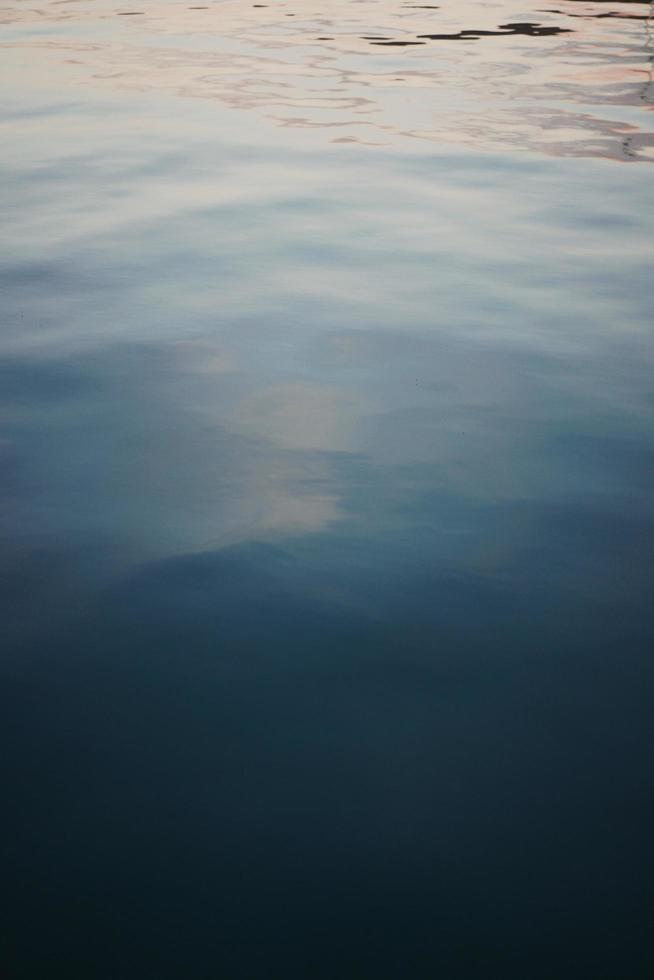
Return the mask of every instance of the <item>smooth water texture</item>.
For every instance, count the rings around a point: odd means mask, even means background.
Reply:
[[[654,973],[651,937],[653,450],[652,228],[654,11],[650,2],[560,0],[549,9],[534,0],[444,0],[436,5],[376,0],[181,3],[17,0],[1,9],[0,352],[3,654],[0,659],[5,740],[4,924],[8,980],[261,980],[649,980]]]

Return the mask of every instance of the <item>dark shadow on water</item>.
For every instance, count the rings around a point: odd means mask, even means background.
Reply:
[[[423,34],[418,37],[433,40],[475,40],[487,37],[519,35],[533,37],[544,37],[555,36],[560,34],[571,33],[570,29],[553,26],[545,26],[530,22],[512,23],[500,25],[498,31],[468,29],[452,34]]]

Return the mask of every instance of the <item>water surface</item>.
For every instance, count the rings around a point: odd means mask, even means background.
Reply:
[[[3,846],[11,910],[5,923],[9,978],[149,978],[639,980],[651,977],[651,710],[654,352],[652,337],[653,12],[649,3],[442,0],[439,5],[346,0],[192,5],[68,0],[31,6],[22,1],[2,7],[1,475],[3,632],[2,677],[8,824]]]

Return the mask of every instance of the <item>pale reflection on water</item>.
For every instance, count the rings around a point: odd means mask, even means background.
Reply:
[[[38,52],[43,76],[63,65],[76,85],[173,93],[189,98],[214,99],[237,109],[252,109],[280,126],[324,128],[328,140],[387,146],[414,140],[443,141],[481,148],[520,147],[556,155],[603,156],[625,161],[654,159],[652,128],[647,112],[654,104],[652,10],[647,0],[562,0],[553,10],[534,0],[473,3],[446,0],[435,6],[380,0],[254,4],[231,0],[196,6],[151,0],[143,4],[55,0],[38,7],[5,6],[1,18],[8,27],[2,47],[15,55],[23,49]]]

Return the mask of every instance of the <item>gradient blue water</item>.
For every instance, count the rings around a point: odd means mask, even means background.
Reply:
[[[233,3],[220,40],[188,32],[177,5],[147,7],[148,27],[110,19],[127,7],[43,7],[41,20],[20,8],[5,17],[1,378],[5,760],[8,978],[358,978],[646,980],[654,967],[651,949],[652,455],[654,416],[649,88],[615,72],[652,69],[644,20],[595,19],[596,13],[642,15],[647,4],[563,4],[560,19],[505,2],[446,9],[449,33],[524,21],[554,24],[577,35],[488,37],[456,44],[449,89],[438,89],[439,49],[363,50],[361,34],[377,37],[396,11],[383,0],[384,22],[341,2],[357,25],[321,62],[293,34],[258,36],[260,10]],[[299,2],[293,31],[318,30]],[[593,54],[602,72],[571,85]],[[397,120],[433,112],[430,131]],[[385,91],[398,72],[413,80],[399,95]],[[422,36],[424,23],[403,20],[403,38]],[[339,58],[337,87],[319,71]],[[267,113],[282,92],[288,119]],[[215,81],[245,65],[245,81]],[[593,34],[582,44],[582,12]]]

